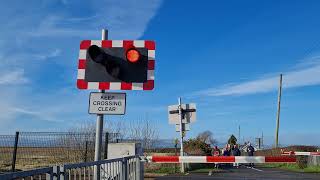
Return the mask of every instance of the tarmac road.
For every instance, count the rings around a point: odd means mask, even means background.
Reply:
[[[227,169],[222,170],[222,172],[218,172],[212,173],[212,175],[201,173],[194,173],[183,176],[174,175],[170,176],[166,176],[155,178],[156,179],[162,180],[169,179],[189,179],[193,180],[199,179],[203,180],[207,179],[222,180],[256,180],[254,179],[263,180],[320,180],[320,174],[301,173],[288,171],[272,168],[262,168],[264,167],[249,168],[245,166],[241,166],[243,167],[239,167],[239,169],[235,168]]]

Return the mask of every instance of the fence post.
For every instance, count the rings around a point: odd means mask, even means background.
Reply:
[[[105,146],[104,159],[108,159],[108,148],[109,138],[109,134],[110,133],[106,132],[105,137]]]
[[[122,175],[123,171],[123,165],[122,160],[119,165],[119,173],[120,177],[119,175],[120,179],[121,180],[123,179],[123,173]]]
[[[15,140],[13,153],[12,160],[12,172],[16,171],[15,170],[16,160],[17,151],[19,136],[19,131],[17,131],[15,135]]]
[[[45,180],[53,180],[53,175],[55,172],[54,167],[51,167],[51,169],[50,173],[46,173],[46,175]],[[31,180],[33,177],[34,176],[31,176]],[[41,176],[41,175],[40,174],[40,176]]]
[[[136,178],[134,179],[141,180],[142,180],[144,176],[144,170],[143,172],[144,168],[144,165],[142,161],[141,161],[139,157],[136,157],[136,170],[135,168],[136,174]]]
[[[59,167],[59,172],[58,176],[60,179],[61,180],[65,180],[66,179],[65,176],[66,178],[65,173],[64,166],[62,165],[57,167]]]
[[[88,141],[85,141],[85,151],[84,158],[84,162],[87,162],[87,158],[88,148]]]
[[[52,168],[52,172],[50,176],[47,174],[46,179],[47,180],[60,180],[60,167],[58,166],[53,166]]]
[[[140,169],[139,159],[137,156],[135,159],[135,168],[136,166],[135,171],[135,175],[136,175],[135,179],[140,179],[140,173],[139,169]]]
[[[125,158],[123,158],[122,163],[122,179],[124,180],[128,180],[128,170],[127,159]]]

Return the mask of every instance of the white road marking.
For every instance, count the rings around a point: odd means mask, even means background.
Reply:
[[[246,166],[248,167],[247,168],[251,169],[261,172],[264,171],[256,168]]]

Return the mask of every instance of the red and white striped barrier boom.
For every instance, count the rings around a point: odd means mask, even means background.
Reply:
[[[161,163],[295,163],[297,158],[293,157],[281,156],[276,157],[268,156],[148,156],[147,158],[148,162]]]
[[[297,156],[320,156],[320,152],[305,152],[293,151],[290,151],[286,152],[282,152],[281,156],[282,155],[286,155]]]

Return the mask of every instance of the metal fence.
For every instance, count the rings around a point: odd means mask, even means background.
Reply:
[[[94,151],[95,133],[59,132],[21,132],[14,135],[0,135],[0,172],[12,171],[12,169],[23,170],[33,169],[35,168],[52,166],[58,164],[94,161]],[[115,133],[103,133],[103,140],[104,144],[102,147],[102,157],[107,158],[107,150],[108,143],[121,142],[120,135]]]
[[[73,164],[65,165],[62,167],[60,167],[60,179],[93,179],[94,175],[93,176],[94,170],[94,166],[100,166],[100,179],[120,179],[118,180],[127,179],[134,180],[139,179],[143,179],[143,165],[140,160],[139,156],[128,156],[130,157],[116,158],[118,159],[105,160],[87,163]]]
[[[46,167],[48,168],[35,169],[26,171],[14,172],[4,174],[0,174],[0,179],[3,180],[20,179],[38,179],[40,180],[45,179],[49,180],[53,179],[54,175],[54,168],[52,167]]]
[[[3,171],[7,171],[11,170],[12,164],[12,158],[14,149],[14,145],[15,137],[14,135],[1,135],[0,138],[1,143],[0,148],[0,172]]]
[[[93,162],[87,162],[75,164],[66,164],[62,166],[57,166],[46,168],[32,170],[19,172],[14,172],[0,175],[0,180],[13,179],[42,179],[51,180],[55,179],[59,180],[78,179],[89,180],[94,178],[94,167],[100,167],[100,176],[101,177],[97,176],[98,179],[119,180],[136,180],[143,179],[143,165],[140,160],[139,156],[128,156],[128,157],[106,160],[97,161]]]
[[[308,156],[308,160],[307,163],[308,161],[308,166],[320,166],[320,156]]]

